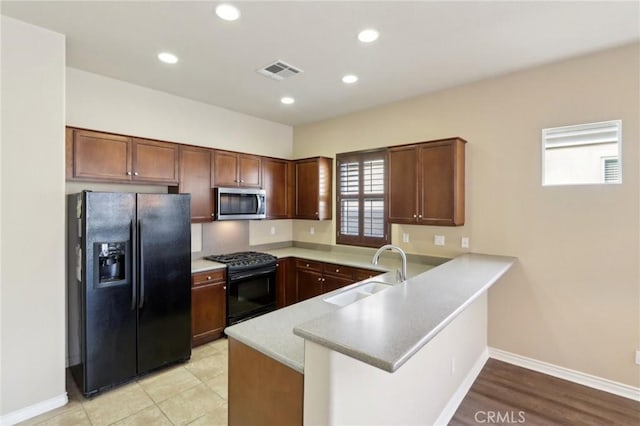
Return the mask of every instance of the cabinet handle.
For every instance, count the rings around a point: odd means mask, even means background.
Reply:
[[[322,281],[322,278],[320,277],[319,276],[317,280],[319,281]]]
[[[322,278],[322,282],[325,282],[325,278]]]
[[[318,212],[315,212],[315,215],[318,215]]]
[[[131,176],[133,174],[129,171],[128,170],[127,175]]]
[[[415,214],[414,213],[413,218],[416,218],[418,216]]]
[[[420,215],[418,215],[419,218],[423,218],[422,217],[421,213]]]
[[[134,172],[134,175],[137,176],[140,174],[138,172]]]
[[[224,287],[223,285],[223,289],[226,290],[227,288],[226,284]]]
[[[211,276],[207,276],[207,280],[211,280]]]
[[[307,263],[306,266],[307,267],[311,266]]]
[[[338,273],[341,271],[338,269],[336,269],[335,272]]]
[[[211,216],[213,217],[216,215],[213,213],[211,213]]]
[[[238,183],[238,180],[236,179],[233,180],[235,181],[233,182]]]
[[[244,183],[244,180],[242,179],[241,178],[240,183]]]

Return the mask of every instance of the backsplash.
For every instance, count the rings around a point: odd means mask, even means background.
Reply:
[[[221,221],[201,224],[192,224],[192,259],[196,259],[205,256],[213,254],[218,254],[249,250],[249,221]],[[199,240],[201,244],[194,244]]]

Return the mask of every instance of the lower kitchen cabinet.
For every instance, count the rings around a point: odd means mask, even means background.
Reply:
[[[293,258],[283,258],[278,260],[277,264],[276,279],[277,305],[278,309],[295,303],[298,301],[294,269],[295,265],[295,262]]]
[[[197,346],[216,339],[223,335],[223,331],[226,325],[226,269],[197,273],[192,275],[192,346]]]
[[[296,278],[297,302],[304,300],[323,294],[324,290],[322,281],[323,277],[321,273],[316,271],[297,267],[296,270]]]
[[[295,268],[295,281],[297,296],[296,302],[320,295],[343,287],[348,285],[380,274],[382,272],[350,267],[337,264],[320,262],[301,259],[296,259],[294,266]]]

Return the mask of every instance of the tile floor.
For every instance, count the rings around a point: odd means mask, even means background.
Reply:
[[[228,347],[226,339],[220,339],[193,349],[191,358],[188,362],[164,369],[135,381],[106,392],[91,399],[84,398],[77,389],[71,377],[67,373],[67,388],[70,403],[62,407],[26,421],[20,425],[91,425],[95,426],[110,425],[198,425],[217,426],[227,425],[227,373]]]

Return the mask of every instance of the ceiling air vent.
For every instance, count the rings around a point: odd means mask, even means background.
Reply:
[[[282,61],[279,60],[262,68],[257,70],[257,72],[263,75],[276,80],[282,80],[286,78],[290,77],[303,72],[301,69],[292,66]]]

